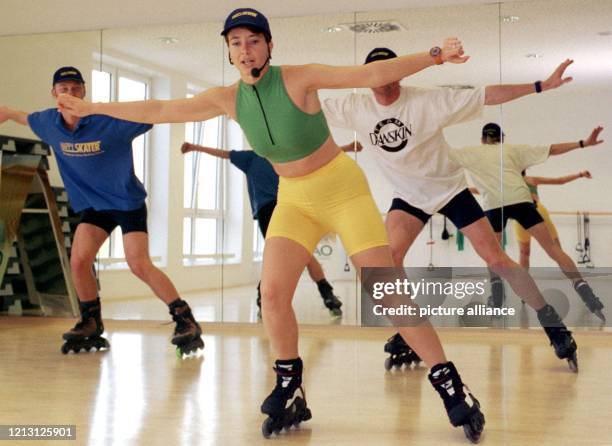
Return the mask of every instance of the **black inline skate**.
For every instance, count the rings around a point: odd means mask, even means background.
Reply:
[[[182,358],[184,354],[185,356],[204,348],[204,343],[201,337],[202,330],[200,326],[193,316],[189,304],[179,298],[169,304],[170,313],[176,325],[171,342],[177,346],[176,351],[177,357]]]
[[[429,373],[428,377],[435,390],[439,393],[443,400],[451,424],[456,427],[463,426],[464,432],[467,438],[474,443],[478,442],[484,429],[485,422],[485,418],[480,409],[479,401],[472,395],[467,387],[462,382],[461,378],[452,362],[448,362],[443,364],[439,364],[433,367]],[[472,402],[472,405],[467,405],[464,387]]]
[[[385,353],[389,353],[391,355],[385,359],[384,366],[387,371],[394,367],[401,368],[405,363],[409,369],[413,363],[416,368],[422,360],[418,355],[404,340],[399,333],[397,333],[389,338],[384,347]]]
[[[333,287],[328,283],[326,279],[323,279],[317,282],[317,286],[321,296],[324,304],[329,311],[332,316],[339,317],[343,314],[341,309],[342,303],[338,297],[333,294]]]
[[[290,360],[277,360],[273,369],[276,373],[277,377],[276,385],[272,392],[264,401],[261,406],[261,412],[269,416],[262,424],[262,433],[265,438],[269,438],[274,433],[278,434],[284,428],[288,431],[292,426],[298,427],[301,422],[311,419],[312,415],[310,410],[307,406],[305,395],[302,385],[302,374],[303,366],[301,358]]]
[[[502,308],[504,304],[505,300],[505,293],[503,281],[500,276],[493,276],[491,279],[491,295],[487,299],[487,306],[491,308]]]
[[[100,300],[98,297],[96,300],[88,302],[79,302],[79,306],[81,318],[72,329],[62,335],[65,342],[60,349],[63,354],[68,354],[71,350],[77,354],[82,349],[89,351],[93,349],[99,350],[111,348],[108,340],[101,336],[104,332],[104,328],[101,316],[101,309]]]
[[[591,287],[585,280],[579,280],[574,283],[574,288],[589,310],[599,318],[605,323],[606,321],[605,315],[603,314],[602,310],[604,306],[598,297],[594,293]]]
[[[537,316],[549,339],[553,347],[558,358],[567,360],[570,370],[576,373],[578,372],[577,345],[570,332],[562,321],[555,309],[549,305],[548,305],[537,311]]]

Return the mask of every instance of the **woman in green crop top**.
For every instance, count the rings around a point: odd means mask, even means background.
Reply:
[[[541,177],[527,176],[525,171],[521,172],[522,176],[530,191],[534,202],[538,211],[544,220],[544,222],[552,238],[557,245],[561,246],[557,229],[551,219],[547,208],[541,203],[538,193],[538,185],[561,185],[583,178],[592,179],[591,174],[587,169],[576,174],[567,175],[562,177]],[[520,265],[525,268],[529,268],[530,264],[530,254],[531,234],[522,227],[519,223],[515,221],[514,226],[520,254]]]
[[[58,98],[58,108],[78,116],[104,114],[136,122],[165,123],[204,121],[224,114],[238,122],[255,152],[271,161],[280,178],[278,201],[267,233],[261,283],[263,320],[276,356],[277,386],[260,408],[270,416],[263,425],[264,436],[278,430],[286,423],[303,421],[311,417],[302,393],[302,362],[298,354],[298,328],[291,302],[297,282],[319,239],[327,232],[338,233],[358,273],[364,267],[394,267],[384,226],[362,171],[351,158],[343,154],[331,136],[317,95],[318,89],[372,88],[388,84],[437,64],[467,62],[461,43],[457,38],[446,39],[442,48],[434,47],[428,51],[364,65],[339,67],[317,64],[272,66],[268,64],[274,47],[267,19],[253,8],[239,8],[228,15],[222,34],[228,44],[230,61],[240,73],[240,80],[231,86],[211,88],[192,98],[184,99],[92,104],[63,95]],[[453,426],[465,425],[471,439],[477,438],[482,430],[484,419],[475,400],[471,406],[466,402],[461,379],[452,362],[448,362],[436,333],[428,322],[409,326],[404,320],[399,332],[431,369],[430,382],[443,399]],[[293,399],[292,420],[283,419],[289,399]],[[450,393],[449,386],[457,389]]]

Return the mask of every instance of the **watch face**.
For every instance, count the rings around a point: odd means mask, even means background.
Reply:
[[[441,53],[441,48],[436,46],[430,49],[430,54],[432,57],[436,57],[440,55]]]

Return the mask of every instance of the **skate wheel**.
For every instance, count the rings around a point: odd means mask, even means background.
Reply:
[[[474,431],[470,425],[467,424],[463,426],[464,432],[467,438],[473,443],[478,443],[480,439],[481,433],[481,432]]]
[[[262,428],[262,433],[265,439],[266,438],[270,438],[271,435],[273,431],[273,421],[270,417],[263,421]]]
[[[392,362],[390,357],[389,357],[387,358],[386,358],[384,363],[384,367],[387,371],[391,370],[392,366]]]
[[[343,314],[341,309],[339,308],[335,308],[330,310],[330,315],[333,317],[339,317]]]
[[[61,348],[61,352],[64,354],[68,354],[70,350],[67,344],[63,344]]]
[[[470,418],[468,423],[463,425],[464,432],[467,438],[473,443],[478,443],[484,428],[485,421],[484,416],[477,408],[476,411]]]

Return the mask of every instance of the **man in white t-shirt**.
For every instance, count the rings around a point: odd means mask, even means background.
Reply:
[[[541,146],[529,146],[505,144],[503,132],[498,124],[488,123],[482,129],[482,145],[451,150],[451,159],[467,169],[470,173],[478,190],[483,194],[484,210],[500,242],[508,219],[514,219],[537,240],[544,250],[559,266],[567,277],[573,282],[574,288],[589,309],[601,319],[606,321],[602,311],[603,305],[594,293],[589,284],[583,279],[574,262],[553,239],[535,205],[530,191],[521,174],[528,167],[542,163],[552,156],[564,154],[576,149],[597,145],[604,141],[598,139],[603,127],[596,127],[587,139],[574,142]]]
[[[443,135],[444,127],[474,119],[481,115],[484,105],[498,105],[531,94],[556,88],[572,80],[562,76],[573,60],[566,60],[544,81],[538,81],[532,84],[496,85],[472,90],[428,89],[400,86],[399,81],[372,89],[374,95],[354,93],[340,99],[323,100],[322,107],[330,125],[355,130],[362,145],[373,152],[383,172],[394,187],[394,197],[386,219],[386,223],[395,264],[400,267],[408,250],[431,216],[437,212],[446,216],[468,237],[477,253],[491,269],[507,280],[518,295],[537,311],[548,307],[532,278],[502,250],[479,204],[468,190],[463,167],[449,157],[450,148]],[[401,361],[409,363],[419,358],[411,351],[405,352],[405,344],[398,334],[389,339],[385,349],[391,356],[391,364],[399,357]],[[397,57],[389,48],[376,48],[367,55],[366,64]],[[575,349],[558,347],[557,341],[552,340],[559,358],[567,358],[575,354]],[[563,334],[564,340],[571,339],[571,335]]]

